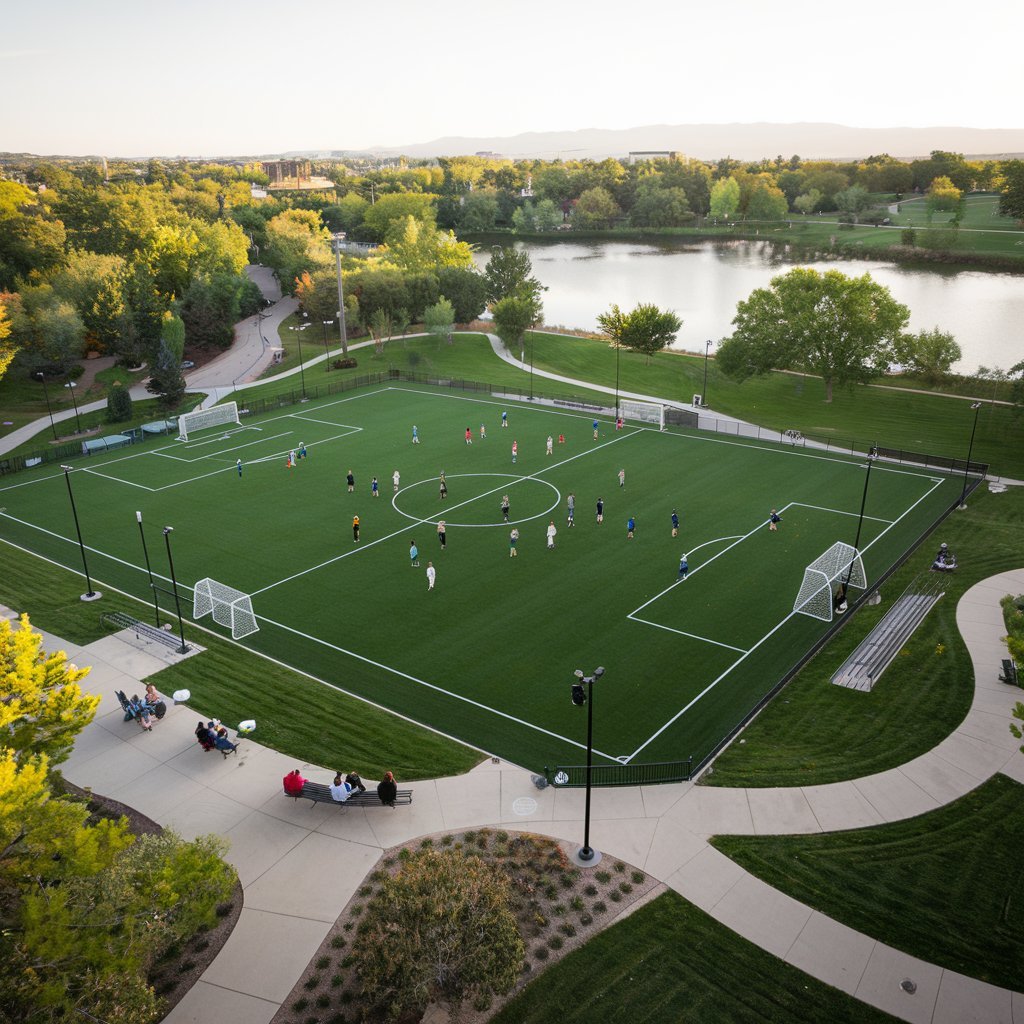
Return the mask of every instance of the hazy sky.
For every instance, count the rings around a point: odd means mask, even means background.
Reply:
[[[1024,4],[973,9],[948,3],[862,1],[853,5],[806,0],[741,0],[699,4],[676,0],[550,0],[540,3],[490,3],[486,0],[395,0],[379,3],[321,0],[270,3],[265,0],[182,0],[159,4],[144,0],[50,0],[5,5],[0,34],[0,151],[110,155],[221,155],[406,145],[448,135],[501,136],[527,131],[690,123],[831,121],[858,127],[914,126],[1023,127],[1024,73],[1017,49],[1024,27]]]

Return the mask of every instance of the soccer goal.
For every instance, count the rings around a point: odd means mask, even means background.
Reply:
[[[233,639],[239,639],[259,630],[253,610],[250,597],[242,592],[222,584],[210,578],[205,578],[195,583],[193,617],[198,619],[212,612],[214,621],[223,626],[231,627]]]
[[[237,403],[232,401],[203,410],[199,410],[181,415],[178,420],[179,440],[188,441],[190,435],[202,430],[227,424],[233,424],[240,425]]]
[[[665,430],[665,406],[660,404],[633,400],[620,400],[619,405],[620,416],[624,419],[635,420],[646,423],[657,424],[660,430]]]
[[[860,553],[851,545],[844,542],[836,542],[805,569],[802,583],[792,611],[811,616],[824,621],[832,621],[835,586],[844,583],[863,590],[867,585],[866,575]]]

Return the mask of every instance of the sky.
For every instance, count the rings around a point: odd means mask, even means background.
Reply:
[[[822,121],[857,126],[1024,128],[1024,66],[1016,50],[1024,28],[1024,3],[974,10],[948,2],[862,0],[856,6],[807,0],[743,0],[698,4],[677,0],[554,0],[499,4],[481,0],[394,0],[380,4],[335,0],[271,3],[266,0],[177,0],[163,5],[140,0],[52,0],[5,5],[0,36],[0,151],[105,156],[218,156],[397,147],[448,136],[508,136],[523,132],[699,123]]]

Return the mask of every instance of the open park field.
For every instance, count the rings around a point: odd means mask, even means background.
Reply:
[[[162,588],[171,585],[161,529],[170,524],[175,572],[189,613],[192,584],[207,576],[250,595],[259,628],[240,643],[456,738],[531,768],[581,762],[586,720],[569,700],[573,669],[607,668],[595,691],[595,755],[601,763],[705,759],[821,636],[827,624],[792,610],[806,565],[837,541],[853,542],[864,488],[865,462],[824,452],[629,424],[621,431],[602,418],[594,441],[591,414],[400,386],[368,389],[198,434],[186,442],[165,438],[77,462],[70,476],[91,573],[98,581],[151,601],[136,512],[141,511],[153,568]],[[869,582],[898,561],[956,500],[963,483],[928,471],[877,463],[870,479],[860,544]],[[73,569],[81,566],[64,473],[48,465],[9,477],[0,488],[0,536]],[[778,533],[767,531],[767,516],[773,506],[783,514]],[[288,469],[287,454],[304,444],[309,456]],[[520,530],[517,558],[509,558],[510,527]],[[552,520],[558,531],[554,551],[546,548],[546,528]],[[437,568],[436,589],[427,592],[427,560]],[[677,571],[681,554],[689,553],[689,576],[683,581]],[[567,526],[568,494],[576,498],[575,526]],[[681,519],[680,536],[670,537],[673,507]],[[502,522],[501,497],[510,499],[510,524]],[[446,550],[436,534],[441,518],[447,522]],[[594,518],[598,496],[605,500],[603,525]],[[324,721],[323,729],[345,731],[344,721]],[[419,568],[409,564],[412,541],[419,549]],[[627,540],[628,517],[636,517],[636,538]],[[356,514],[362,523],[358,544],[350,528]],[[438,483],[443,470],[449,494],[441,501]],[[356,476],[353,494],[344,485],[348,469]]]

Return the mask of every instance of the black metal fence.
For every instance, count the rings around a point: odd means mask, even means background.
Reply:
[[[647,785],[674,782],[688,781],[692,776],[693,758],[682,761],[660,762],[656,763],[600,764],[592,766],[592,785],[602,787]],[[577,788],[586,786],[587,767],[583,765],[558,766],[553,769],[545,767],[544,776],[548,784],[561,788]]]

